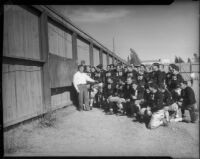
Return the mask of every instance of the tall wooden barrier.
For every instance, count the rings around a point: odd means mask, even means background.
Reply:
[[[113,59],[119,58],[106,48],[69,21],[46,7],[41,5],[37,6],[4,5],[4,22],[3,45],[3,64],[2,68],[3,104],[3,119],[4,127],[10,126],[23,121],[29,119],[70,104],[73,104],[74,98],[74,89],[72,83],[73,74],[77,71],[77,66],[83,59],[88,64],[95,65],[102,64],[104,65],[111,64]]]

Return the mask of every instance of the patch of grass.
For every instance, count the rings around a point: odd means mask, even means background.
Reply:
[[[46,114],[40,119],[39,123],[39,127],[43,128],[48,127],[56,127],[57,120],[56,115],[55,113],[50,112]]]
[[[32,131],[32,129],[28,128],[27,128],[23,125],[22,125],[18,127],[8,131],[9,132],[4,132],[4,151],[5,155],[7,154],[11,154],[21,150],[22,149],[26,149],[28,146],[28,138],[30,134]]]

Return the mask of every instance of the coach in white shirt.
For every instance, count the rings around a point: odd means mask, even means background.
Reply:
[[[95,80],[91,79],[87,74],[82,71],[84,71],[84,67],[83,65],[79,65],[78,67],[78,71],[74,74],[73,79],[73,84],[76,90],[79,94],[78,97],[79,95],[79,111],[82,111],[83,109],[83,102],[84,102],[86,110],[86,111],[90,110],[89,104],[89,100],[88,89],[86,83],[87,85],[87,81],[91,82],[95,82]]]

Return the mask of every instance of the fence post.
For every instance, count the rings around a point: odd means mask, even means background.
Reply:
[[[112,64],[114,64],[115,60],[114,56],[112,56]]]
[[[104,65],[103,64],[103,60],[102,49],[100,48],[99,54],[100,64]]]
[[[110,54],[106,53],[107,65],[111,64],[109,62],[109,55]]]
[[[41,50],[41,54],[42,60],[46,61],[45,62],[42,68],[42,81],[43,95],[44,113],[49,112],[51,109],[51,94],[50,83],[49,66],[49,52],[48,35],[48,26],[47,13],[45,11],[41,14],[40,21],[40,34]]]
[[[72,47],[73,59],[76,63],[77,64],[78,64],[78,60],[77,49],[77,34],[74,32],[73,31],[72,38]]]

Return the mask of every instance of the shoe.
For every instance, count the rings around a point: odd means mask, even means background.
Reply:
[[[168,123],[166,119],[163,119],[163,126],[168,126]]]
[[[108,115],[113,115],[115,113],[111,112],[108,112]]]
[[[91,108],[88,107],[84,110],[86,111],[90,111]]]
[[[182,115],[182,118],[185,118],[186,116],[187,115]]]
[[[187,119],[183,119],[182,122],[188,123],[192,122],[191,121]]]
[[[124,113],[120,113],[119,117],[120,116],[125,116],[125,114]]]
[[[193,121],[190,122],[192,123],[197,123],[197,120]]]
[[[137,117],[133,117],[133,121],[132,119],[133,122],[139,121],[135,118]]]

